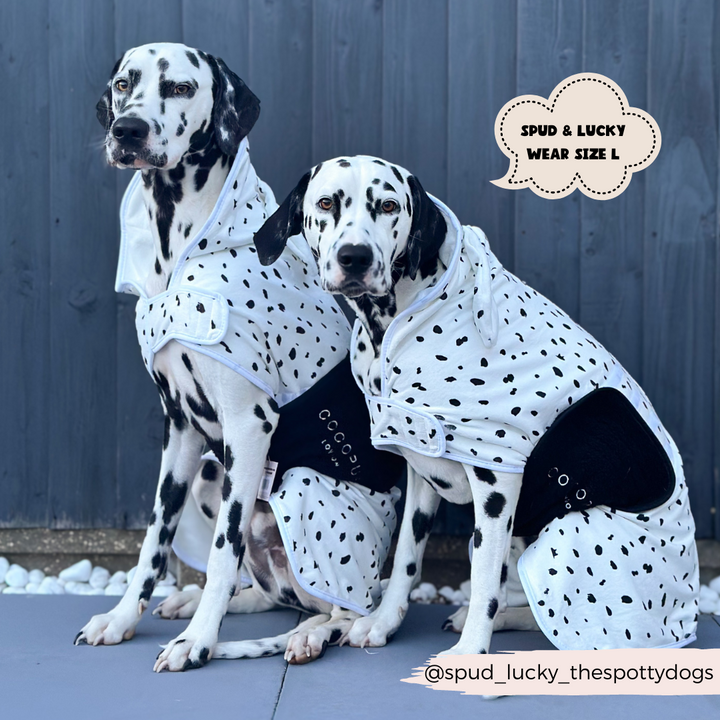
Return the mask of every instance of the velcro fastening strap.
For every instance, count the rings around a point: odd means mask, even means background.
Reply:
[[[371,419],[371,441],[374,446],[387,445],[399,445],[431,457],[439,457],[445,452],[446,442],[444,431],[441,422],[435,417],[422,411],[412,409],[407,405],[372,396],[365,396]]]
[[[153,356],[168,342],[173,339],[186,341],[204,345],[212,345],[220,343],[227,332],[229,316],[229,307],[225,298],[220,294],[183,288],[165,292],[150,299],[140,298],[136,306],[136,328],[143,357],[149,372],[152,372]]]

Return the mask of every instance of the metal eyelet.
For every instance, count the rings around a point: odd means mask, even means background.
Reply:
[[[547,474],[549,478],[553,478],[557,476],[558,472],[558,467],[554,467],[549,470]]]
[[[572,506],[571,505],[569,502],[566,502],[565,507],[568,510],[570,510]]]
[[[576,493],[576,495],[577,499],[582,500],[587,496],[587,494],[585,490],[581,488]]]
[[[558,481],[559,485],[564,486],[568,484],[569,480],[569,476],[565,474],[562,474],[558,477]]]

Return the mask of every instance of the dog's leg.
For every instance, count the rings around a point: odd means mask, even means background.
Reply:
[[[475,529],[473,539],[473,553],[471,569],[471,597],[466,620],[459,642],[453,647],[441,654],[473,654],[489,652],[494,620],[498,612],[505,610],[505,599],[500,587],[506,582],[508,568],[507,564],[512,536],[513,515],[519,495],[522,475],[497,472],[463,465],[472,491],[475,516]]]
[[[167,598],[153,611],[153,615],[159,615],[165,619],[189,618],[193,616],[201,602],[202,590],[197,589],[175,593]],[[230,600],[227,609],[227,613],[234,614],[246,614],[266,611],[276,607],[275,603],[265,594],[258,592],[256,588],[250,587],[242,590]]]
[[[348,635],[348,642],[355,647],[376,647],[383,646],[399,627],[407,611],[409,594],[416,579],[420,576],[423,554],[440,498],[432,487],[408,465],[407,489],[405,507],[394,558],[392,573],[379,607],[368,616],[359,618],[354,624]]]
[[[125,594],[116,607],[108,613],[94,616],[75,638],[75,644],[85,643],[93,645],[116,644],[133,637],[137,623],[147,606],[156,583],[165,573],[172,541],[189,488],[199,466],[204,439],[191,427],[184,426],[180,430],[167,418],[167,434],[162,457],[160,477],[150,522],[141,550],[136,572]]]
[[[501,595],[504,599],[493,623],[493,631],[506,630],[539,630],[529,605],[521,583],[517,567],[518,560],[527,547],[528,543],[525,538],[513,537],[511,541],[510,551],[507,565],[506,582],[501,583]],[[467,620],[468,606],[462,606],[445,621],[441,629],[461,633]],[[503,611],[505,604],[508,608]]]
[[[224,437],[225,476],[220,509],[216,527],[216,540],[212,548],[208,562],[207,583],[198,607],[188,627],[159,654],[154,667],[156,673],[164,670],[179,671],[201,667],[213,656],[220,624],[230,599],[234,596],[237,572],[243,560],[248,529],[269,446],[272,431],[277,424],[276,405],[261,391],[250,383],[243,383],[236,392],[229,394],[224,403],[222,421]]]

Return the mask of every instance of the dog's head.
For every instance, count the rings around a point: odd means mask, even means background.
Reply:
[[[259,114],[259,101],[239,77],[229,70],[222,60],[180,44],[159,43],[146,45],[128,50],[115,65],[106,90],[97,105],[97,117],[106,130],[105,146],[108,163],[118,167],[173,169],[186,153],[204,150],[214,141],[224,155],[235,155],[242,139],[248,134]]]
[[[305,175],[276,212],[255,235],[254,241],[262,264],[269,265],[279,257],[289,237],[303,233],[317,261],[323,286],[327,291],[353,297],[364,295],[382,296],[389,292],[397,278],[404,274],[414,279],[419,271],[424,274],[434,269],[438,251],[445,238],[447,230],[445,219],[415,177],[402,168],[377,158],[360,156],[330,160],[320,164]]]

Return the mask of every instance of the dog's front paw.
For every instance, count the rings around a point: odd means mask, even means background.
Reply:
[[[442,626],[443,630],[456,632],[457,633],[461,633],[464,628],[468,612],[468,606],[461,606],[458,610],[446,619]]]
[[[405,611],[401,609],[396,618],[388,618],[386,614],[372,614],[368,616],[358,618],[354,623],[347,637],[347,642],[354,647],[382,647],[390,640],[401,624]]]
[[[164,619],[191,618],[194,614],[198,607],[202,596],[202,590],[192,590],[177,592],[163,600],[153,611],[152,615],[159,615]]]
[[[175,671],[182,671],[199,668],[205,665],[212,657],[217,638],[195,638],[187,631],[165,646],[158,656],[153,669],[158,673],[164,670]]]
[[[125,614],[114,610],[109,613],[93,616],[77,635],[74,641],[74,645],[87,644],[95,646],[100,645],[111,645],[118,644],[124,640],[129,640],[134,636],[136,627],[140,617],[139,611],[137,616],[130,618]]]
[[[324,654],[328,645],[327,633],[318,632],[314,630],[308,631],[301,631],[291,636],[288,642],[284,658],[288,663],[296,665],[305,664],[317,659],[321,658]]]

